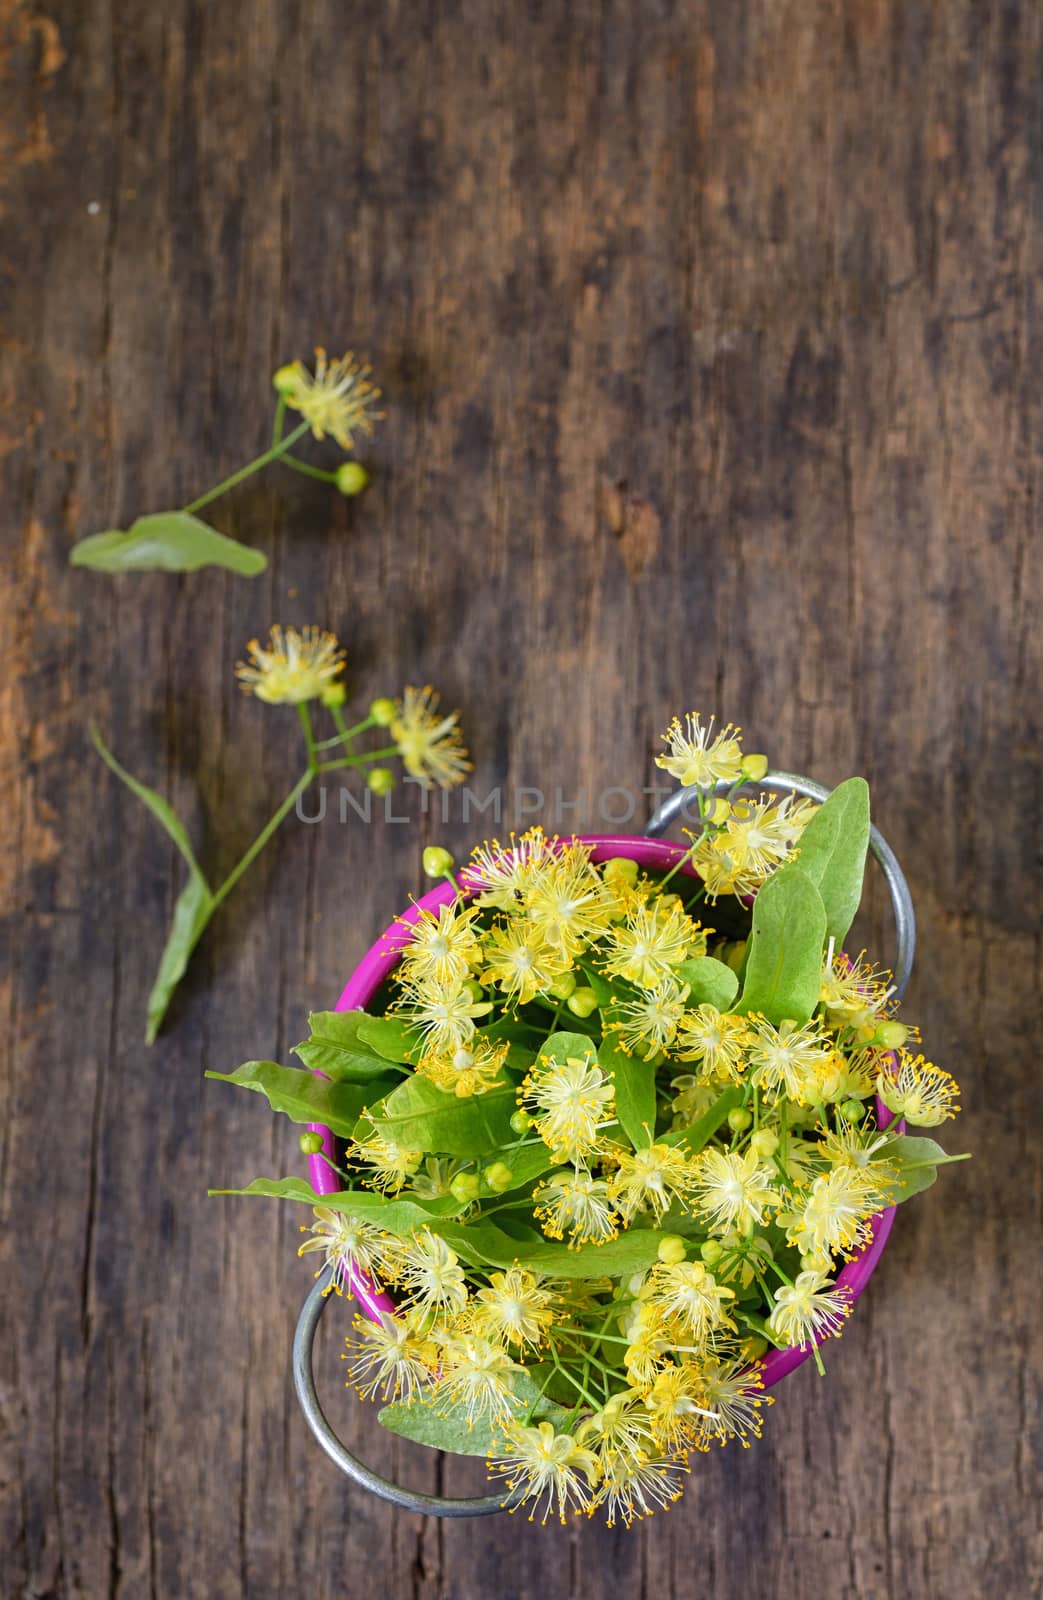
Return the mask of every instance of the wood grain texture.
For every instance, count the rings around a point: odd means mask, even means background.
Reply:
[[[1020,1600],[1043,1593],[1039,1297],[1039,633],[1043,332],[1043,18],[1031,0],[747,0],[564,0],[206,5],[197,0],[8,0],[0,40],[0,471],[7,572],[0,737],[3,1002],[0,1591],[7,1600],[413,1596],[418,1600],[589,1600],[608,1594],[721,1600]],[[676,709],[719,709],[779,764],[833,782],[856,770],[872,782],[876,815],[909,870],[921,920],[921,952],[908,1007],[965,1088],[957,1143],[976,1154],[901,1214],[884,1262],[821,1383],[809,1365],[780,1387],[761,1446],[697,1461],[684,1502],[629,1537],[591,1525],[543,1532],[514,1517],[450,1525],[399,1514],[347,1488],[307,1436],[288,1386],[289,1337],[310,1273],[294,1256],[294,1217],[267,1202],[207,1200],[206,1184],[295,1167],[293,1134],[201,1072],[287,1051],[394,909],[419,887],[423,843],[466,844],[483,822],[291,826],[210,931],[156,1049],[141,1047],[145,1000],[181,870],[170,847],[89,751],[87,720],[188,819],[207,871],[225,871],[297,773],[296,724],[238,695],[231,668],[246,639],[275,620],[333,625],[347,642],[358,700],[432,678],[464,713],[481,787],[540,784],[548,797],[653,780],[654,735]],[[74,538],[197,493],[266,437],[271,369],[317,342],[368,350],[389,396],[366,496],[350,503],[275,471],[222,504],[214,520],[269,551],[268,575],[106,578],[66,567]],[[341,1389],[333,1327],[322,1338],[323,1387],[342,1433],[379,1468],[425,1487],[465,1493],[482,1474],[391,1439]],[[869,935],[886,946],[885,906],[874,890]]]

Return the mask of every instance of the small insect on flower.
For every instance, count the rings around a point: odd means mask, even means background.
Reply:
[[[661,738],[669,747],[669,754],[656,756],[655,764],[675,777],[682,785],[710,789],[718,783],[735,783],[742,775],[742,754],[739,739],[740,729],[729,723],[717,735],[713,735],[714,718],[703,728],[698,711],[685,716],[684,724],[676,717]]]
[[[679,1028],[675,1053],[680,1060],[700,1062],[699,1080],[706,1082],[741,1082],[743,1075],[744,1054],[749,1035],[747,1018],[723,1013],[711,1004],[703,1004],[684,1016]]]
[[[669,976],[633,999],[617,1005],[618,1021],[613,1024],[625,1052],[639,1055],[646,1061],[673,1045],[680,1024],[684,1018],[689,986]]]
[[[673,970],[689,957],[705,954],[706,932],[686,914],[678,901],[671,900],[664,904],[661,900],[637,907],[622,924],[613,927],[606,948],[606,970],[611,975],[620,977],[644,989],[654,989],[657,984],[673,976]]]
[[[340,1292],[350,1273],[355,1269],[370,1278],[376,1277],[394,1259],[394,1241],[373,1224],[323,1206],[313,1207],[316,1220],[307,1231],[312,1235],[299,1247],[298,1255],[316,1252],[323,1252],[323,1267],[331,1269],[332,1275],[327,1291]]]
[[[353,447],[355,432],[372,434],[373,426],[384,414],[375,408],[382,392],[370,382],[371,367],[357,363],[351,351],[339,360],[329,361],[325,350],[317,348],[315,352],[315,370],[313,375],[299,360],[279,370],[276,376],[276,386],[284,404],[299,413],[310,425],[314,437],[320,441],[328,434],[346,451]]]
[[[398,1318],[388,1315],[379,1323],[357,1316],[354,1320],[355,1337],[348,1336],[346,1340],[350,1354],[343,1358],[350,1360],[349,1382],[355,1385],[362,1398],[373,1398],[379,1393],[385,1401],[399,1397],[411,1402],[434,1377],[435,1369],[430,1358],[437,1357],[437,1351],[415,1331],[408,1318]]]
[[[443,1090],[463,1099],[484,1093],[501,1082],[502,1068],[510,1049],[508,1041],[497,1042],[476,1035],[466,1044],[461,1044],[454,1049],[426,1055],[416,1070]]]
[[[443,1342],[441,1372],[432,1394],[433,1402],[444,1401],[463,1407],[470,1427],[479,1419],[485,1418],[502,1426],[514,1417],[521,1403],[510,1386],[510,1373],[521,1369],[500,1346],[488,1340],[465,1333],[451,1336]]]
[[[594,1178],[586,1169],[553,1173],[533,1192],[534,1214],[540,1221],[547,1236],[561,1240],[568,1232],[571,1246],[604,1242],[618,1235],[618,1219],[609,1201],[606,1181]]]
[[[269,704],[300,704],[320,697],[334,682],[343,670],[345,655],[335,635],[312,626],[300,630],[272,625],[267,648],[254,639],[246,647],[252,663],[237,662],[236,671],[242,690]]]
[[[618,1517],[628,1529],[634,1521],[652,1515],[657,1510],[667,1508],[679,1499],[683,1491],[681,1476],[689,1470],[685,1462],[663,1457],[638,1461],[618,1452],[606,1459],[594,1501],[594,1507],[605,1507],[607,1526],[613,1527]]]
[[[553,1512],[564,1525],[567,1511],[584,1511],[590,1506],[592,1489],[597,1479],[599,1470],[596,1456],[569,1435],[556,1433],[551,1423],[544,1421],[532,1427],[512,1427],[505,1438],[501,1455],[489,1460],[490,1475],[506,1478],[509,1500],[535,1501],[528,1519],[533,1522],[542,1506],[544,1524]]]
[[[701,1262],[684,1262],[670,1264],[657,1264],[652,1270],[650,1282],[651,1292],[649,1303],[671,1329],[681,1337],[691,1338],[700,1350],[708,1344],[712,1345],[716,1335],[725,1331],[735,1331],[735,1325],[724,1307],[736,1298],[733,1290],[717,1283]]]
[[[524,1083],[520,1097],[535,1119],[535,1129],[558,1161],[580,1162],[596,1148],[600,1130],[611,1120],[614,1096],[613,1085],[597,1064],[593,1052],[587,1057],[568,1057],[564,1063],[539,1061]]]
[[[799,1273],[793,1285],[781,1285],[774,1293],[775,1305],[768,1318],[768,1329],[784,1344],[803,1348],[826,1337],[839,1335],[852,1306],[845,1290],[835,1289],[825,1273],[810,1270]]]
[[[737,1229],[744,1232],[763,1223],[765,1210],[778,1204],[778,1196],[773,1186],[774,1173],[772,1167],[761,1163],[755,1150],[751,1149],[744,1154],[707,1149],[698,1158],[698,1208],[711,1218],[711,1226]]]
[[[504,847],[496,838],[474,848],[467,874],[470,885],[478,890],[476,904],[511,912],[518,909],[520,896],[529,886],[537,872],[554,855],[556,841],[548,838],[541,827],[537,825],[518,838],[512,832],[510,847]]]
[[[921,1055],[914,1056],[902,1049],[899,1053],[900,1065],[896,1076],[881,1072],[877,1080],[877,1092],[884,1105],[897,1116],[903,1117],[916,1126],[923,1127],[937,1126],[958,1113],[959,1087],[950,1074],[929,1062]]]
[[[472,768],[458,728],[459,712],[441,716],[438,711],[439,697],[429,685],[421,689],[406,687],[400,700],[395,702],[395,714],[390,724],[390,732],[398,747],[402,761],[410,775],[427,789],[433,784],[448,790],[461,782]]]
[[[452,904],[439,906],[437,912],[425,909],[419,911],[415,924],[408,924],[411,937],[403,952],[402,973],[421,983],[430,980],[439,984],[451,984],[465,980],[479,953],[479,937],[473,923],[479,912],[475,908],[467,909]]]
[[[774,1094],[783,1094],[799,1104],[814,1104],[818,1098],[819,1070],[829,1061],[830,1051],[829,1044],[813,1024],[802,1026],[786,1019],[776,1028],[762,1016],[751,1016],[748,1049],[752,1082]]]
[[[675,1200],[683,1201],[696,1182],[697,1173],[693,1162],[681,1149],[656,1142],[649,1147],[619,1154],[617,1168],[609,1182],[609,1198],[628,1226],[638,1213],[651,1209],[658,1220]]]
[[[535,1274],[518,1266],[492,1274],[489,1286],[478,1290],[473,1313],[475,1325],[481,1333],[510,1345],[537,1348],[544,1340],[555,1319],[552,1293],[543,1286]]]

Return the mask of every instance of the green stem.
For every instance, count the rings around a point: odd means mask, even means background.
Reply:
[[[303,475],[328,484],[336,484],[338,474],[312,465],[288,453],[281,457],[282,464]]]
[[[314,735],[311,716],[307,703],[301,702],[297,707],[299,718],[301,722],[307,749],[309,770],[316,770],[318,765]]]
[[[325,773],[350,767],[359,767],[376,760],[398,755],[400,749],[396,744],[363,755],[342,757],[336,760],[320,764],[315,770],[319,773]]]
[[[273,447],[281,443],[283,426],[286,409],[286,399],[280,394],[278,400],[274,417],[271,441]]]
[[[315,768],[309,767],[296,784],[228,876],[213,895],[210,910],[211,916],[226,898],[287,816],[315,776]]]
[[[289,449],[308,429],[310,425],[305,420],[294,431],[268,450],[225,479],[216,486],[183,508],[185,513],[193,514],[269,463],[283,456]]]

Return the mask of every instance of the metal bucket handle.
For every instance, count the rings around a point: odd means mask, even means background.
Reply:
[[[327,1270],[316,1282],[304,1302],[295,1331],[292,1354],[292,1371],[296,1393],[306,1421],[320,1446],[338,1468],[359,1485],[401,1509],[445,1518],[489,1515],[512,1505],[511,1497],[502,1493],[460,1499],[427,1494],[403,1488],[374,1472],[346,1448],[329,1424],[317,1395],[313,1368],[313,1345],[320,1318],[331,1296],[328,1292],[332,1274]],[[897,858],[876,826],[871,827],[869,850],[882,868],[890,895],[896,927],[897,951],[894,969],[894,995],[900,997],[907,986],[915,951],[915,916],[908,884]],[[772,772],[748,787],[787,791],[824,802],[831,791],[809,779],[788,773]],[[659,837],[700,791],[693,787],[676,791],[654,811],[645,829],[648,836]]]

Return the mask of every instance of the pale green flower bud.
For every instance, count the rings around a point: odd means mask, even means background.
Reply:
[[[335,477],[337,489],[346,497],[351,497],[360,493],[370,482],[369,475],[360,463],[353,461],[349,461],[341,464],[336,470]]]
[[[589,1017],[598,1005],[597,998],[594,990],[588,987],[578,987],[568,998],[566,1002],[567,1009],[576,1017],[582,1019]]]
[[[424,849],[422,857],[422,865],[424,874],[432,878],[441,878],[452,872],[455,863],[454,858],[450,852],[442,847],[434,846],[429,846]]]
[[[504,1193],[510,1188],[514,1178],[512,1170],[505,1162],[501,1161],[492,1164],[484,1170],[482,1175],[487,1186],[496,1194]]]
[[[686,1259],[687,1249],[684,1239],[676,1235],[664,1235],[659,1244],[657,1254],[659,1261],[664,1264],[677,1264]]]
[[[385,795],[390,793],[395,786],[395,774],[390,768],[382,767],[376,767],[367,774],[366,783],[370,790],[378,795]]]
[[[385,727],[390,725],[395,719],[397,715],[397,707],[394,701],[386,697],[381,697],[372,702],[369,709],[369,713],[375,723],[379,726]]]

